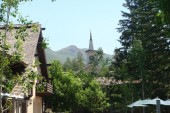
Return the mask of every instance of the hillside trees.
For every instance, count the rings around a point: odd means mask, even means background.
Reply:
[[[106,95],[107,94],[103,92],[100,85],[93,77],[82,72],[77,74],[72,73],[74,72],[68,71],[63,71],[62,66],[58,61],[54,61],[52,64],[52,66],[50,68],[50,73],[51,75],[54,79],[54,91],[55,93],[53,97],[52,97],[54,102],[52,103],[54,107],[54,111],[70,111],[68,112],[75,111],[81,109],[90,110],[88,111],[95,112],[99,112],[105,110],[109,105],[107,101]]]
[[[97,76],[110,76],[110,74],[108,72],[109,66],[111,62],[111,59],[107,57],[105,58],[104,59],[104,54],[102,48],[99,48],[96,52],[93,57],[93,59],[91,63],[87,64],[87,62],[85,62],[81,53],[78,53],[76,58],[73,59],[67,58],[63,65],[63,69],[64,71],[68,71],[70,70],[76,73],[83,72]]]
[[[109,68],[109,64],[110,66],[111,59],[107,58],[104,58],[104,53],[102,48],[98,48],[95,52],[94,57],[93,55],[93,60],[86,66],[88,67],[92,67],[88,69],[90,70],[86,72],[90,72],[88,73],[90,74],[97,77],[101,77],[108,76],[110,75],[108,70]]]
[[[115,60],[112,64],[111,70],[114,71],[114,75],[115,79],[125,81],[132,81],[136,80],[144,85],[138,88],[139,90],[134,92],[136,96],[136,99],[142,98],[142,94],[147,98],[153,98],[158,96],[161,98],[168,98],[169,85],[168,78],[170,80],[168,70],[170,66],[167,62],[170,60],[169,55],[170,55],[169,50],[169,40],[168,36],[169,28],[166,24],[161,23],[161,19],[155,19],[159,11],[158,5],[156,2],[152,2],[147,0],[126,0],[126,3],[124,5],[130,12],[122,12],[122,15],[125,19],[119,21],[120,28],[117,30],[122,33],[119,41],[121,44],[123,46],[115,50],[115,57],[114,55]],[[150,90],[145,92],[145,96],[142,92],[147,89]],[[138,94],[135,92],[141,92]],[[147,83],[147,88],[146,86]]]
[[[83,60],[82,54],[79,52],[77,55],[77,57],[73,59],[67,58],[63,65],[63,70],[66,71],[71,70],[75,72],[81,70],[82,70],[85,65],[84,61]]]

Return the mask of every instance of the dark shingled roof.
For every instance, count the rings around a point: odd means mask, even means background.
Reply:
[[[11,91],[10,96],[17,96],[15,97],[19,96],[24,98],[25,97],[25,93],[22,85],[20,85],[16,84],[12,90],[12,93]]]
[[[25,37],[25,40],[23,44],[23,53],[24,57],[23,58],[23,63],[27,65],[30,65],[32,63],[36,49],[39,37],[41,30],[41,25],[37,23],[33,24],[28,26],[27,25],[26,33],[28,33],[28,36]],[[14,25],[14,27],[11,31],[7,32],[7,43],[11,45],[11,47],[8,52],[9,55],[13,55],[12,54],[15,50],[14,45],[16,41],[15,36],[16,36],[16,32],[18,29],[19,28],[23,26],[24,25],[16,24],[18,25]],[[33,25],[35,26],[36,24],[37,28],[37,29],[36,33],[35,30],[33,33],[33,29],[32,27]],[[0,32],[3,33],[4,33],[4,26],[1,26],[0,28]]]
[[[34,57],[36,53],[38,56],[38,58],[41,64],[40,65],[42,77],[43,75],[48,81],[48,75],[46,65],[46,59],[45,55],[44,50],[42,47],[43,36],[42,35],[42,30],[44,30],[44,28],[41,28],[41,25],[37,23],[36,23],[26,26],[26,30],[27,36],[25,37],[25,41],[23,43],[23,49],[22,53],[23,55],[23,59],[21,63],[25,65],[26,66],[31,66],[34,60]],[[15,37],[18,29],[24,26],[20,24],[18,24],[13,26],[15,27],[11,30],[7,32],[7,36],[6,39],[7,43],[12,47],[9,50],[7,54],[10,55],[12,55],[15,51],[14,45],[16,41],[16,39]],[[16,84],[13,89],[11,93],[9,94],[12,95],[19,96],[23,97],[24,95],[24,90],[22,85]],[[0,26],[0,33],[4,33],[5,32],[5,28],[4,26]],[[36,25],[36,29],[35,31],[35,27]],[[38,53],[35,52],[37,51]]]

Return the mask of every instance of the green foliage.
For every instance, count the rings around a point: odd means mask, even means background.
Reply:
[[[63,70],[67,71],[68,70],[74,70],[71,68],[73,68],[72,64],[73,66],[72,61],[70,58],[67,58],[63,65]]]
[[[169,19],[170,21],[170,7],[169,9],[170,4],[169,0],[149,0],[152,2],[157,2],[158,5],[157,6],[160,10],[161,11],[157,14],[160,14],[159,17],[162,18],[162,22],[165,22],[169,24],[170,23]]]
[[[36,86],[36,92],[39,93],[46,91],[45,90],[45,88],[46,82],[40,82],[42,83],[38,83]]]
[[[77,100],[75,96],[75,93],[77,93],[81,87],[81,83],[80,79],[79,79],[75,77],[74,76],[71,72],[63,72],[61,64],[57,61],[54,61],[51,67],[50,68],[50,73],[51,75],[54,79],[54,90],[55,94],[56,102],[57,109],[54,110],[61,111],[69,111],[73,109],[75,109],[76,106],[77,108],[76,102]]]
[[[3,93],[1,92],[7,93],[11,93],[12,88],[16,85],[21,85],[25,92],[26,90],[27,92],[28,88],[32,88],[34,81],[37,76],[37,73],[36,73],[31,69],[35,66],[28,66],[27,68],[23,69],[22,69],[18,72],[13,70],[13,66],[19,64],[23,64],[22,59],[23,61],[23,57],[24,57],[22,44],[24,43],[25,39],[28,35],[27,31],[27,26],[28,26],[33,22],[31,21],[19,14],[18,8],[19,4],[23,2],[31,1],[33,0],[1,0],[0,7],[0,28],[1,26],[0,35],[1,44],[0,47],[0,94]],[[10,109],[11,103],[8,98],[7,99],[4,104],[4,106],[2,106],[2,99],[0,99],[0,113],[5,112],[6,112],[6,110]],[[11,33],[11,36],[16,38],[15,39],[11,39],[15,41],[14,45],[12,44],[13,45],[8,44],[8,40],[7,37],[8,33]],[[13,21],[15,19],[19,24],[23,24],[17,29],[13,27],[15,27],[12,21],[10,20],[12,17]],[[13,31],[16,31],[15,36],[13,36]],[[13,49],[12,53],[10,52],[11,48]],[[0,96],[0,98],[2,98],[1,95]],[[31,26],[34,27],[34,26],[35,25]],[[51,0],[54,1],[56,0]]]
[[[104,76],[109,76],[109,67],[111,60],[108,58],[104,58],[103,55],[104,57],[104,53],[102,49],[103,48],[98,48],[98,49],[94,55],[94,56],[91,57],[93,58],[89,64],[90,64],[91,70],[90,68],[88,73],[97,77],[98,75],[98,77],[101,76],[99,77]]]
[[[28,88],[32,88],[34,81],[37,76],[37,73],[32,70],[32,68],[33,66],[28,67],[19,71],[15,71],[13,70],[13,66],[19,64],[23,64],[24,66],[23,57],[24,57],[23,50],[23,44],[28,35],[27,30],[27,26],[29,26],[30,25],[32,21],[30,21],[18,13],[18,5],[22,2],[33,1],[31,0],[2,0],[0,6],[0,23],[1,27],[0,36],[1,42],[0,51],[1,49],[0,56],[0,93],[4,92],[5,93],[11,93],[11,91],[15,85],[21,85],[25,92],[25,94],[28,89]],[[10,109],[6,106],[10,104],[8,104],[8,99],[7,99],[4,106],[2,106],[2,99],[0,102],[0,113],[4,112],[3,107],[7,110]],[[16,29],[12,21],[11,22],[11,17],[13,20],[16,19],[18,23],[22,24],[22,26],[21,26]],[[10,34],[13,38],[14,36],[14,44],[11,45],[8,43],[9,37],[7,39],[8,34]],[[11,52],[12,49],[12,54]],[[1,95],[0,97],[1,99]]]
[[[49,41],[47,39],[43,39],[42,46],[43,49],[47,48],[49,44],[47,41]]]
[[[63,65],[64,72],[65,71],[71,70],[75,72],[78,71],[82,70],[85,65],[84,61],[83,63],[83,58],[81,53],[78,53],[76,58],[72,59],[72,60],[69,58],[68,57]]]
[[[94,57],[92,61],[91,60],[91,64],[94,64],[92,65],[97,66],[101,64],[103,60],[103,52],[102,48],[98,48],[98,50],[97,50],[95,55],[92,57]]]
[[[93,79],[88,83],[88,87],[86,83],[86,87],[84,87],[84,90],[82,90],[78,93],[75,95],[77,96],[79,105],[82,106],[87,109],[94,112],[102,111],[108,108],[109,107],[109,103],[107,102],[108,100],[106,98],[106,93],[103,93],[102,89],[101,88],[99,83],[97,82],[95,82],[97,81]]]
[[[135,71],[136,72],[130,73],[134,75],[130,77],[134,77],[130,79],[133,80],[137,80],[142,79],[142,80],[144,79],[142,75],[140,74],[143,73],[145,70],[145,66],[144,68],[145,63],[146,62],[144,62],[146,58],[145,57],[145,53],[142,46],[142,42],[140,40],[136,40],[136,38],[133,43],[130,51],[129,52],[128,61],[131,66],[130,67],[131,69],[135,69]]]
[[[165,100],[168,96],[169,88],[165,87],[170,85],[168,81],[170,78],[168,70],[170,66],[167,62],[169,62],[169,55],[170,57],[169,48],[169,27],[164,23],[160,21],[163,21],[159,17],[160,10],[157,5],[157,2],[153,2],[146,0],[126,0],[126,3],[124,5],[130,12],[122,12],[124,19],[119,21],[120,28],[117,29],[122,34],[119,41],[121,44],[123,46],[115,50],[114,60],[109,70],[113,72],[113,77],[118,81],[120,80],[125,83],[121,85],[121,92],[116,93],[117,91],[112,90],[119,96],[124,95],[124,92],[130,92],[129,96],[124,98],[124,101],[129,102],[136,100],[144,98],[150,98],[159,97]],[[117,101],[122,107],[124,103],[121,103],[121,97]],[[129,85],[125,85],[128,81]]]
[[[58,112],[61,111],[70,111],[68,112],[74,111],[80,109],[84,109],[89,110],[93,112],[97,112],[105,110],[109,105],[107,102],[106,94],[103,92],[100,85],[92,76],[84,74],[85,73],[80,73],[77,75],[76,75],[73,73],[68,71],[66,72],[63,71],[62,68],[61,64],[57,61],[54,61],[52,64],[51,68],[50,66],[50,73],[51,75],[54,79],[54,91],[55,93],[53,99],[55,99],[55,102],[53,106],[58,106],[53,110]]]

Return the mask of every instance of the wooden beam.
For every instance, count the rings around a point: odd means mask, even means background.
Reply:
[[[41,28],[41,30],[45,30],[47,28]]]
[[[51,66],[53,64],[46,64],[46,66]]]
[[[34,54],[35,57],[39,56],[38,55],[38,53]]]

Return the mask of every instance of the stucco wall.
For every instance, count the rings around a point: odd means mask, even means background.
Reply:
[[[33,113],[42,113],[42,98],[41,97],[37,97],[37,95],[34,99],[33,106]]]
[[[42,97],[40,97],[36,96],[36,84],[37,80],[35,80],[35,82],[33,83],[35,83],[33,87],[33,95],[30,99],[29,101],[28,99],[28,102],[27,113],[42,113]],[[37,68],[34,68],[34,72],[35,71],[39,73],[41,73],[39,65]],[[35,60],[39,60],[36,58],[35,56]],[[33,64],[35,62],[34,60]]]

